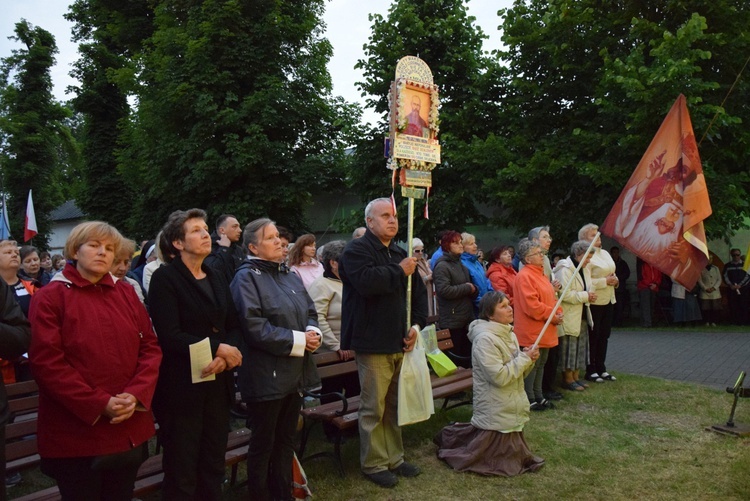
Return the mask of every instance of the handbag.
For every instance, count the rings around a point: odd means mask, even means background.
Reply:
[[[427,360],[435,373],[438,377],[443,377],[451,375],[455,373],[457,369],[456,364],[444,353],[439,349],[437,339],[436,329],[434,325],[430,325],[421,330],[421,335],[422,339],[425,343]]]
[[[427,420],[434,412],[434,405],[428,365],[422,336],[418,334],[414,349],[404,354],[398,385],[398,425],[403,426]]]

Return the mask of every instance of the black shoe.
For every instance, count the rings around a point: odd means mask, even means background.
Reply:
[[[404,462],[390,472],[402,477],[409,478],[415,477],[421,474],[421,469],[417,466],[410,463]]]
[[[545,399],[550,400],[561,400],[564,398],[562,394],[556,391],[552,390],[553,391],[546,392],[543,394]]]
[[[535,401],[530,404],[530,411],[542,411],[546,410],[546,407]]]
[[[390,488],[395,487],[398,483],[398,479],[396,475],[389,470],[382,471],[370,474],[364,473],[365,477],[371,481],[379,486],[386,488]]]
[[[550,401],[544,398],[536,402],[545,409],[554,409],[555,405]]]
[[[16,472],[11,474],[10,473],[6,475],[5,482],[6,488],[13,487],[21,483],[22,479],[22,476],[20,472]]]

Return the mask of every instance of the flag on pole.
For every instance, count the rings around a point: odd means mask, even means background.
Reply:
[[[750,268],[750,244],[748,247],[748,250],[745,255],[746,257],[744,263],[743,268],[747,273]]]
[[[673,105],[601,228],[603,234],[610,236],[639,257],[669,276],[689,290],[694,287],[709,258],[703,222],[712,212],[705,180],[685,97],[681,94]]]
[[[30,240],[36,235],[38,234],[38,229],[34,209],[32,197],[32,191],[30,188],[28,197],[25,221],[24,232],[24,242],[28,242]]]
[[[7,208],[7,203],[5,193],[2,196],[2,205],[0,217],[0,240],[5,240],[10,239],[10,228],[8,215]]]

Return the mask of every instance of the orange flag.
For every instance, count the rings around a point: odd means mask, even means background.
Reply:
[[[673,105],[601,228],[602,233],[615,239],[623,246],[688,289],[693,288],[708,260],[708,252],[703,222],[712,212],[697,146],[684,95],[681,94]]]

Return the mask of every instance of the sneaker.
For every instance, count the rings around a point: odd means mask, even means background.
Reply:
[[[421,469],[417,466],[411,463],[403,462],[402,464],[390,471],[401,477],[410,478],[415,477],[421,474]]]
[[[593,373],[591,374],[586,376],[585,379],[593,382],[600,383],[604,382],[604,379],[597,373]]]
[[[601,377],[603,380],[612,381],[616,381],[616,378],[610,374],[606,372],[603,372],[601,376]]]
[[[543,411],[547,409],[542,405],[539,403],[535,401],[530,404],[530,411]]]
[[[544,398],[540,400],[539,399],[538,404],[541,406],[546,410],[547,409],[554,409],[555,405],[550,401]]]
[[[398,483],[398,479],[396,475],[390,471],[386,470],[378,472],[369,474],[365,472],[364,476],[371,481],[381,487],[388,488],[395,487]]]

